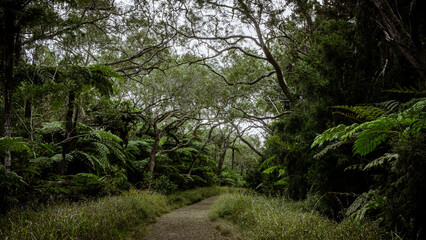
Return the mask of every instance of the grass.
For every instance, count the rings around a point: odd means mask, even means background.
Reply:
[[[89,201],[74,203],[67,202],[41,206],[36,209],[24,208],[17,208],[11,211],[0,219],[0,239],[14,239],[18,240],[33,239],[124,239],[132,237],[144,235],[144,230],[147,225],[154,222],[161,215],[179,207],[196,202],[208,197],[227,191],[227,188],[215,187],[209,187],[185,191],[166,196],[160,194],[140,191],[131,191],[125,194],[118,196],[105,197],[94,201]]]
[[[382,239],[386,238],[385,232],[380,229],[374,222],[358,222],[348,219],[340,223],[337,223],[326,218],[315,212],[309,212],[301,209],[300,204],[280,198],[268,198],[256,194],[244,193],[231,193],[222,195],[212,206],[209,217],[213,220],[224,220],[237,226],[244,234],[246,239]]]

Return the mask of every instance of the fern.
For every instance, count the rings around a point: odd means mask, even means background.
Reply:
[[[270,174],[274,172],[275,170],[279,168],[279,166],[274,166],[270,167],[266,169],[261,173],[265,174]]]
[[[381,166],[383,166],[385,163],[398,160],[399,156],[399,154],[395,153],[385,153],[384,155],[372,161],[366,165],[365,166],[363,169],[364,171],[367,170]]]
[[[89,154],[85,152],[77,150],[75,150],[69,154],[72,156],[72,160],[75,161],[77,160],[85,164],[91,169],[96,170],[97,166],[98,168],[103,166],[102,163],[97,162],[98,159],[93,157]]]
[[[355,123],[350,126],[346,126],[342,124],[327,130],[317,136],[311,146],[312,147],[319,146],[321,147],[324,142],[336,140],[342,141],[354,137],[356,138],[353,147],[354,153],[364,156],[375,150],[378,146],[386,141],[391,137],[393,138],[403,136],[408,136],[415,132],[419,132],[426,128],[426,115],[425,111],[426,107],[426,99],[421,99],[416,101],[407,109],[397,114],[395,113],[380,117],[376,119],[359,124]],[[326,152],[335,148],[343,144],[343,142],[338,142],[325,148],[325,149],[315,156],[317,158],[322,156]],[[377,110],[369,110],[364,112],[370,114],[375,111]]]
[[[363,121],[367,120],[368,121],[376,119],[384,115],[385,113],[383,110],[377,107],[371,106],[349,106],[346,105],[342,106],[336,106],[332,107],[333,109],[346,110],[356,115],[351,116],[351,118]],[[336,111],[332,113],[337,113],[343,115],[347,115],[343,112]]]
[[[116,135],[106,131],[100,130],[97,131],[97,132],[99,135],[101,139],[105,139],[113,141],[120,143],[124,142],[123,141],[121,138]]]
[[[276,155],[275,155],[271,157],[270,157],[263,161],[263,162],[259,167],[259,169],[262,169],[267,167],[271,165],[272,161],[274,161],[276,159]]]
[[[352,142],[347,139],[345,139],[332,144],[327,145],[325,148],[315,155],[313,157],[314,159],[318,159],[325,155],[328,152],[334,150],[343,145]]]
[[[383,102],[379,103],[376,103],[375,105],[380,108],[384,110],[388,114],[398,112],[398,111],[401,107],[401,102],[394,100],[390,100],[388,101]]]
[[[64,134],[65,132],[65,123],[61,121],[55,121],[51,122],[47,122],[42,124],[42,127],[39,131],[43,134],[50,134],[59,133]]]
[[[287,185],[288,179],[286,178],[284,178],[279,180],[275,182],[274,181],[274,185]]]
[[[318,145],[319,146],[321,147],[324,142],[333,140],[340,139],[340,137],[347,128],[347,126],[343,124],[338,125],[338,126],[330,128],[326,130],[321,134],[316,137],[313,142],[311,146],[311,148],[312,148]]]
[[[424,96],[426,95],[426,89],[423,89],[417,88],[413,86],[408,86],[410,87],[401,87],[393,89],[385,90],[384,92],[394,93],[405,94],[415,95]]]
[[[121,80],[123,80],[122,76],[118,74],[115,70],[108,66],[97,64],[92,64],[94,65],[90,65],[89,68],[92,72],[96,72],[101,74],[102,76],[115,78]]]
[[[81,184],[86,185],[86,184],[97,183],[101,181],[101,178],[98,176],[94,174],[90,173],[79,173],[75,175],[74,176],[73,178],[74,182]]]
[[[180,148],[175,152],[177,152],[184,155],[189,156],[194,153],[198,153],[198,150],[194,148],[190,147],[186,147],[184,148]]]
[[[0,150],[2,150],[9,149],[10,151],[21,152],[25,151],[29,154],[31,154],[31,150],[29,146],[29,144],[24,138],[20,137],[3,137],[1,138],[0,139]]]

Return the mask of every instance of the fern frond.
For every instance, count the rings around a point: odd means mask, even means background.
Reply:
[[[112,68],[108,66],[99,64],[92,64],[94,65],[90,65],[89,68],[92,72],[97,72],[101,74],[106,77],[112,77],[121,80],[123,79],[121,75],[120,75]]]
[[[84,184],[84,185],[92,183],[96,183],[102,180],[101,179],[99,176],[98,176],[94,174],[90,173],[79,173],[73,176],[73,180],[77,183]]]
[[[353,118],[363,121],[368,120],[366,121],[374,120],[384,115],[385,113],[383,110],[377,107],[366,105],[368,106],[350,106],[345,105],[341,106],[334,106],[331,108],[336,109],[341,109],[346,110],[352,113],[356,114]]]
[[[395,153],[385,153],[384,155],[372,161],[366,165],[363,169],[364,171],[373,168],[377,167],[382,166],[386,163],[389,162],[396,160],[398,160],[399,156],[399,154]]]
[[[266,169],[261,173],[265,174],[270,174],[274,172],[274,171],[280,167],[281,166],[274,166],[270,167]]]
[[[377,146],[386,141],[389,135],[392,134],[399,133],[392,130],[398,125],[397,121],[394,117],[388,116],[390,117],[383,117],[374,121],[368,122],[364,125],[365,129],[358,135],[353,147],[354,152],[362,156],[364,156],[376,149]]]
[[[147,141],[139,140],[135,141],[130,141],[129,140],[128,145],[137,147],[137,148],[142,150],[146,152],[151,152],[152,148],[152,144]]]
[[[0,150],[2,150],[9,149],[10,151],[21,152],[26,151],[29,155],[31,152],[31,148],[30,150],[29,144],[24,138],[20,137],[3,137],[1,138],[0,139]]]
[[[78,122],[76,128],[78,133],[83,134],[94,134],[96,131],[91,127],[82,123]]]
[[[271,164],[274,159],[275,161],[276,155],[275,155],[271,157],[270,157],[263,161],[263,162],[259,167],[259,169],[262,169],[267,167],[271,165],[269,164]]]
[[[176,152],[180,153],[181,154],[185,154],[183,155],[189,156],[194,153],[198,153],[198,150],[194,148],[190,147],[186,147],[184,148],[179,148]]]
[[[61,121],[52,121],[54,122],[50,122],[42,123],[42,127],[39,131],[43,134],[50,134],[57,133],[64,134],[65,132],[65,123]]]
[[[320,134],[315,138],[313,144],[312,142],[311,148],[312,148],[318,145],[319,146],[321,147],[324,142],[339,139],[342,134],[342,130],[343,132],[346,128],[347,130],[347,126],[343,124],[338,125],[338,126],[330,128],[326,130],[321,134]]]
[[[421,96],[425,96],[426,94],[426,89],[422,89],[411,86],[407,87],[401,87],[393,89],[385,90],[383,91],[385,92],[394,93],[403,94],[407,94]]]
[[[345,139],[332,144],[328,145],[321,151],[312,157],[315,159],[318,159],[325,155],[328,152],[332,150],[334,150],[341,146],[345,144],[351,143],[352,141],[348,138]]]
[[[133,145],[129,145],[129,143],[126,147],[126,151],[138,151],[139,149],[139,148]]]
[[[400,102],[396,100],[390,100],[388,101],[377,103],[374,105],[382,109],[388,113],[388,114],[397,112],[399,110],[401,106],[401,102]]]
[[[99,164],[95,164],[93,157],[87,153],[77,150],[75,150],[69,154],[72,156],[72,160],[75,161],[77,160],[83,163],[84,163],[90,168],[94,170],[96,170],[96,165],[101,165]]]
[[[364,170],[365,164],[356,164],[352,165],[344,169],[344,171],[355,170],[361,170],[362,172],[363,168]]]
[[[274,181],[274,185],[277,185],[282,186],[283,185],[287,185],[288,179],[286,178],[284,178],[279,180],[275,182]]]
[[[121,138],[116,135],[106,131],[100,130],[97,131],[97,132],[99,135],[101,139],[105,139],[113,141],[120,143],[124,142],[123,141]]]

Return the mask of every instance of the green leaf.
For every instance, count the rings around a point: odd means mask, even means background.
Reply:
[[[274,172],[279,166],[274,166],[270,167],[266,169],[261,173],[265,174],[270,174]]]

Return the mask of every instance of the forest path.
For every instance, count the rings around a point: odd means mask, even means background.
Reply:
[[[177,240],[217,240],[228,239],[222,236],[214,227],[214,225],[208,218],[209,210],[214,201],[219,197],[215,196],[185,207],[176,210],[161,217],[158,222],[152,225],[150,233],[144,240],[166,240],[170,239]]]

